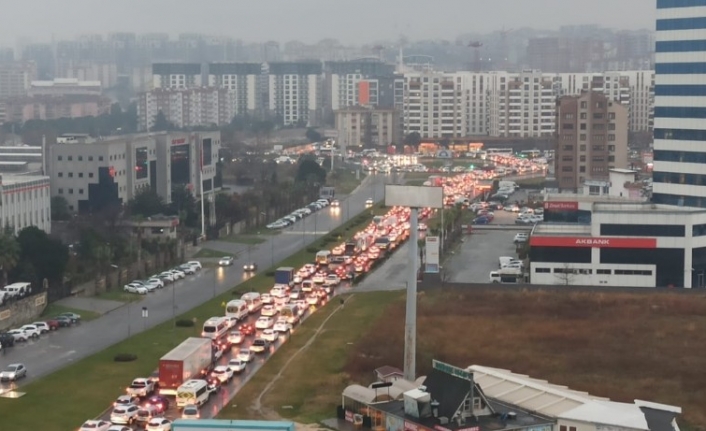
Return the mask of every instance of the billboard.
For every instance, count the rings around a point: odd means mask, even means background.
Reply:
[[[370,104],[370,82],[366,81],[358,81],[358,95],[359,93],[358,102],[360,106],[365,106]]]
[[[541,247],[558,247],[581,248],[589,247],[592,248],[618,248],[641,249],[653,249],[657,247],[657,242],[656,238],[632,238],[610,237],[545,237],[532,235],[530,238],[530,246]]]
[[[442,208],[443,196],[443,187],[413,186],[390,185],[385,185],[385,206],[399,206],[417,208]]]
[[[568,201],[549,201],[544,203],[544,209],[547,210],[570,211],[578,211],[578,202]]]
[[[440,242],[438,236],[427,236],[425,240],[425,273],[440,273],[439,252],[439,246]]]

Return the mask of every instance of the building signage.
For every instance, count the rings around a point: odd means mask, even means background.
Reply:
[[[544,210],[570,211],[578,211],[578,202],[562,201],[556,201],[552,202],[544,202]]]
[[[345,417],[346,421],[351,422],[353,422],[353,417],[354,415],[352,411],[346,410],[345,413]]]
[[[404,431],[419,431],[420,427],[416,424],[412,422],[405,420],[404,423]]]
[[[468,371],[440,361],[433,360],[433,369],[438,370],[443,372],[468,381],[473,381],[473,374]]]
[[[541,247],[558,247],[581,248],[621,248],[652,249],[657,248],[657,240],[654,238],[629,238],[607,237],[545,237],[532,235],[530,238],[530,246]]]
[[[439,245],[440,241],[438,236],[427,236],[425,240],[425,273],[439,273]]]
[[[181,138],[179,139],[174,139],[171,141],[171,145],[181,145],[186,143],[186,138]]]

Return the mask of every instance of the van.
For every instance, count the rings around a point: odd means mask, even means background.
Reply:
[[[204,323],[201,335],[202,337],[217,340],[225,336],[230,328],[229,321],[226,317],[211,317]]]
[[[328,265],[330,262],[331,256],[331,252],[327,250],[321,250],[323,251],[319,251],[316,255],[316,259],[315,260],[317,264],[322,265]]]
[[[208,401],[209,395],[208,384],[205,380],[193,379],[185,382],[177,388],[176,401],[178,409],[190,404],[200,406],[204,404]]]
[[[520,187],[519,186],[516,182],[512,181],[499,181],[498,186],[499,188],[503,189],[503,188],[516,190]]]
[[[2,289],[11,297],[15,298],[19,298],[24,296],[30,293],[31,289],[31,283],[25,282],[18,282],[6,286]]]
[[[249,312],[253,313],[261,309],[263,304],[260,294],[256,292],[249,292],[242,295],[241,300],[245,301],[247,305]]]
[[[302,292],[310,292],[313,290],[314,286],[314,284],[312,280],[304,280],[301,285],[301,288]]]
[[[238,320],[241,320],[245,318],[249,315],[248,305],[245,301],[241,300],[232,300],[227,303],[226,307],[225,316],[228,317],[233,317]]]
[[[300,312],[298,306],[290,304],[291,305],[284,305],[280,311],[280,316],[287,318],[288,324],[294,325],[298,323],[300,318]]]
[[[499,263],[498,267],[501,268],[509,264],[514,260],[516,260],[515,258],[508,256],[503,256],[499,257]]]

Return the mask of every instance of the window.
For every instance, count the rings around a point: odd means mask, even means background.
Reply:
[[[580,145],[579,149],[581,152],[585,152],[586,150],[586,145]]]
[[[580,139],[581,141],[585,141],[587,137],[587,135],[585,134],[580,134],[579,140]]]
[[[613,272],[609,269],[597,269],[596,273],[599,275],[609,275]]]
[[[608,162],[615,162],[615,156],[610,155],[609,157],[608,155]]]
[[[99,161],[103,161],[104,160],[103,156],[99,156],[98,159]]]
[[[652,275],[652,271],[648,270],[624,270],[616,269],[614,272],[615,275],[637,275],[650,276]]]
[[[579,167],[579,172],[581,173],[585,173],[586,171],[586,166],[583,166],[583,165]]]
[[[587,102],[585,101],[581,101],[580,106],[581,109],[587,109]]]
[[[585,155],[581,155],[580,158],[580,162],[584,162],[586,161],[586,157]]]
[[[549,268],[535,268],[535,273],[550,273],[551,271],[551,269]]]
[[[94,174],[92,172],[88,174],[89,178],[93,178]]]
[[[564,145],[562,148],[562,150],[567,151],[573,151],[573,145]]]
[[[574,125],[571,123],[564,123],[562,126],[562,128],[568,130],[572,130],[574,129]]]
[[[68,191],[69,194],[73,194],[74,190],[73,188],[69,188]]]
[[[88,156],[88,161],[93,161],[93,156]]]
[[[609,123],[607,128],[609,131],[613,131],[616,130],[615,124],[613,123]]]
[[[58,190],[58,194],[63,194],[63,188],[59,188]]]
[[[615,150],[615,145],[608,145],[608,150],[612,152],[616,151]]]
[[[581,123],[580,126],[580,130],[586,130],[587,127],[585,126],[587,126],[586,123]]]
[[[80,154],[78,157],[78,161],[83,161],[83,158]]]
[[[60,154],[57,158],[58,161],[62,161],[63,159],[63,158]]]
[[[79,189],[78,193],[82,195],[84,194],[84,189]]]
[[[78,177],[81,178],[83,178],[83,173],[78,173]]]
[[[613,134],[608,134],[608,141],[614,142],[616,140],[616,136]]]
[[[580,114],[580,119],[584,119],[583,120],[587,119],[587,113],[584,112]]]
[[[600,236],[625,236],[630,237],[634,236],[641,237],[685,237],[685,225],[663,225],[657,224],[653,225],[643,224],[601,224],[600,229]]]
[[[604,114],[600,113],[594,113],[593,115],[593,119],[596,120],[602,119],[604,118]]]
[[[72,161],[73,159],[73,157],[71,156],[69,156],[67,157],[68,161]]]
[[[692,230],[692,236],[706,236],[706,224],[700,224],[696,225],[693,225]]]
[[[73,178],[73,173],[71,172],[69,172],[68,175],[69,178]]]
[[[62,178],[63,176],[63,172],[59,172],[58,175],[59,178]]]
[[[562,166],[562,172],[573,172],[573,167],[571,166]]]

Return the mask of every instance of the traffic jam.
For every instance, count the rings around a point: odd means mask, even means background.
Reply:
[[[161,358],[157,369],[149,376],[135,378],[100,417],[85,422],[78,431],[126,431],[134,429],[145,429],[149,431],[171,431],[171,421],[178,418],[195,419],[215,417],[236,393],[279,347],[283,345],[306,318],[326,304],[337,294],[345,291],[403,244],[410,237],[409,208],[393,207],[383,215],[374,216],[370,224],[351,238],[329,250],[316,252],[315,261],[299,268],[281,267],[275,271],[273,286],[268,293],[248,292],[226,304],[223,315],[211,317],[204,322],[200,337],[190,337]],[[444,180],[445,192],[457,199],[461,194],[473,196],[474,182],[465,174]],[[420,230],[426,230],[425,221],[433,215],[433,210],[426,208],[419,211]]]

